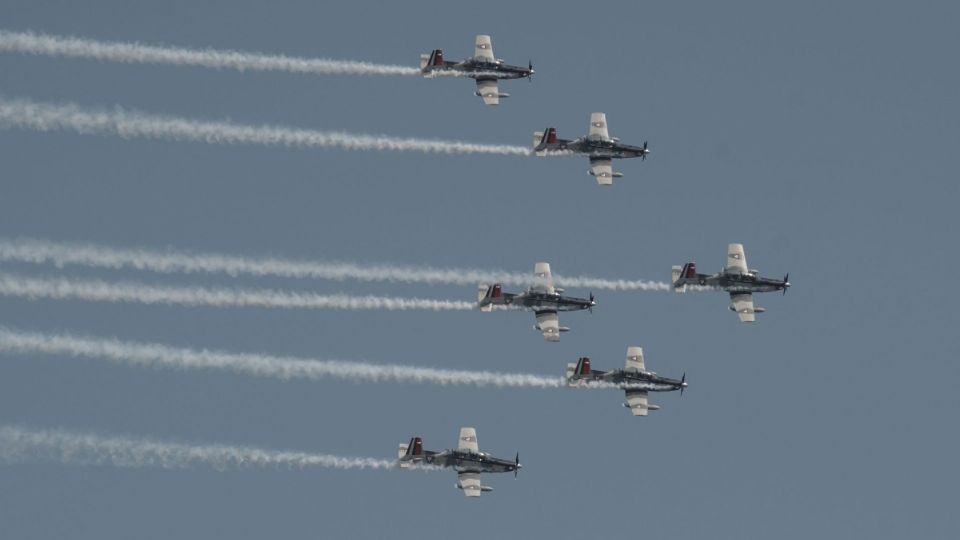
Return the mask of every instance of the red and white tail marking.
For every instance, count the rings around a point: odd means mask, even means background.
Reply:
[[[574,373],[578,376],[587,376],[590,374],[591,364],[590,358],[586,357],[581,357],[578,361],[577,366]]]
[[[422,441],[421,437],[412,437],[407,449],[406,455],[411,456],[418,456],[423,455],[423,448]]]
[[[550,127],[543,131],[543,136],[541,140],[541,144],[556,144],[557,140],[557,135],[556,128]]]

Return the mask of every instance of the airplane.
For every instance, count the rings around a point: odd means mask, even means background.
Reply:
[[[694,285],[718,288],[729,292],[731,300],[729,309],[736,312],[742,322],[755,322],[755,314],[766,312],[765,308],[754,306],[752,293],[767,292],[782,290],[784,295],[791,285],[789,281],[789,273],[781,280],[759,277],[756,270],[748,268],[743,245],[738,243],[730,243],[727,252],[727,263],[719,273],[711,275],[697,273],[695,262],[672,267],[672,281],[675,292],[684,293],[687,285]]]
[[[478,306],[481,311],[490,312],[496,306],[514,306],[534,310],[537,322],[533,329],[540,330],[547,341],[555,342],[560,340],[560,333],[569,331],[568,327],[559,326],[558,311],[592,310],[596,304],[592,292],[588,299],[563,296],[564,290],[554,286],[549,262],[537,262],[534,271],[536,282],[527,291],[516,294],[503,292],[501,283],[490,285],[480,284],[478,290]]]
[[[644,364],[642,347],[630,346],[627,350],[625,368],[621,370],[602,371],[591,369],[590,359],[586,357],[580,358],[577,363],[568,363],[566,370],[566,378],[568,386],[574,386],[596,382],[613,384],[625,390],[626,400],[624,407],[630,408],[633,416],[647,416],[649,411],[661,409],[658,405],[650,404],[648,400],[648,392],[659,392],[680,390],[681,396],[687,385],[685,375],[679,380],[662,377],[651,371],[647,371]]]
[[[430,54],[420,54],[420,69],[424,77],[430,78],[446,75],[460,75],[475,79],[477,87],[475,95],[481,97],[486,105],[498,105],[500,98],[507,98],[510,94],[499,92],[497,81],[503,79],[531,78],[534,71],[530,61],[527,68],[505,64],[503,60],[495,58],[492,51],[492,43],[489,35],[477,35],[475,41],[475,49],[474,56],[459,62],[444,61],[442,49],[435,49]]]
[[[481,484],[480,473],[514,472],[515,477],[522,466],[519,462],[519,453],[516,454],[515,460],[501,459],[479,451],[475,427],[461,427],[457,449],[450,449],[437,452],[423,449],[422,438],[418,436],[412,437],[408,443],[400,443],[398,451],[398,464],[402,469],[414,464],[422,464],[441,467],[450,467],[458,472],[457,488],[463,491],[467,497],[479,497],[482,492],[493,491],[492,487]]]
[[[551,152],[570,152],[588,155],[590,162],[589,174],[595,177],[599,185],[612,185],[613,178],[622,177],[623,173],[612,171],[612,159],[640,157],[643,161],[650,152],[646,140],[641,147],[621,143],[619,138],[609,136],[605,113],[591,113],[589,135],[572,140],[559,139],[555,128],[547,128],[542,132],[535,132],[533,138],[534,151],[539,157]]]

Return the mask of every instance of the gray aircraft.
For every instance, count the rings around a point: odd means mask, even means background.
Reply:
[[[458,448],[436,452],[423,449],[422,438],[418,436],[410,439],[409,443],[400,443],[398,451],[398,465],[403,468],[415,464],[454,468],[458,474],[457,488],[462,490],[467,497],[478,497],[483,492],[492,492],[493,488],[481,484],[481,473],[514,472],[515,476],[522,466],[519,462],[519,454],[512,460],[497,458],[479,451],[475,427],[461,427],[459,435]]]
[[[596,304],[592,292],[588,299],[563,296],[563,289],[555,287],[548,262],[537,262],[534,269],[535,283],[527,291],[516,294],[502,292],[502,285],[498,283],[491,285],[481,284],[478,289],[478,307],[481,311],[490,312],[495,306],[518,307],[535,311],[537,324],[533,328],[543,333],[545,340],[553,342],[559,341],[561,332],[567,332],[570,328],[559,326],[558,311],[592,310]]]
[[[428,54],[420,54],[420,67],[422,75],[429,78],[447,75],[459,75],[475,79],[477,87],[475,94],[483,99],[484,103],[488,105],[498,105],[500,98],[510,97],[508,93],[499,92],[497,81],[504,79],[530,78],[534,72],[531,61],[527,67],[515,66],[505,64],[503,60],[494,58],[491,39],[489,35],[476,35],[474,56],[459,62],[448,61],[444,60],[442,49],[436,49]]]
[[[752,293],[769,292],[782,290],[784,295],[791,285],[789,281],[789,273],[781,280],[760,277],[756,270],[747,268],[743,244],[733,243],[728,245],[727,256],[727,263],[719,273],[711,275],[697,273],[695,262],[672,267],[672,281],[675,292],[685,292],[687,285],[711,287],[729,291],[731,302],[729,309],[736,312],[742,322],[755,322],[755,314],[765,312],[765,308],[754,306]]]
[[[622,177],[623,173],[612,171],[612,159],[631,158],[640,157],[643,161],[650,152],[647,142],[640,146],[634,146],[621,143],[618,138],[609,136],[605,113],[592,113],[588,135],[573,140],[559,139],[555,128],[551,127],[542,132],[535,132],[533,138],[534,153],[541,156],[551,152],[571,152],[587,155],[590,161],[590,169],[588,173],[596,178],[599,185],[612,185],[614,177]]]
[[[592,383],[607,383],[625,390],[626,401],[623,405],[631,410],[634,416],[647,416],[650,410],[659,410],[659,406],[648,403],[648,392],[660,392],[680,390],[681,396],[687,385],[685,375],[679,380],[662,377],[645,368],[642,348],[638,346],[630,346],[627,350],[626,360],[624,369],[607,371],[591,370],[590,358],[582,357],[575,363],[567,364],[566,379],[569,386],[575,386]]]

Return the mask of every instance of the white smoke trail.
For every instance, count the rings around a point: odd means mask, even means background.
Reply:
[[[38,103],[22,99],[7,99],[0,97],[0,128],[18,128],[42,131],[73,131],[81,134],[116,135],[125,138],[165,139],[213,144],[254,144],[272,146],[382,151],[410,151],[446,154],[486,154],[528,156],[532,152],[524,146],[495,145],[384,136],[358,135],[340,132],[327,132],[286,127],[245,125],[226,122],[193,120],[186,118],[146,114],[121,109],[107,110],[85,109],[73,104],[54,104]]]
[[[219,470],[230,468],[277,467],[294,469],[319,468],[354,469],[395,469],[396,462],[391,460],[355,457],[347,457],[301,452],[277,451],[238,446],[212,445],[192,445],[122,437],[107,437],[94,434],[81,434],[58,430],[35,430],[14,426],[0,426],[0,461],[10,463],[53,461],[68,464],[91,465],[109,464],[120,467],[141,467],[184,468],[196,465],[207,465]]]
[[[60,267],[72,264],[116,269],[129,268],[165,273],[225,273],[232,276],[244,275],[337,280],[382,281],[412,283],[468,285],[499,282],[508,285],[529,286],[535,279],[532,274],[524,273],[459,268],[439,269],[377,264],[363,265],[339,262],[302,261],[274,258],[247,258],[217,254],[199,254],[170,250],[164,251],[116,248],[86,244],[58,243],[27,239],[13,240],[0,238],[0,261],[25,262],[37,264],[51,263]],[[670,283],[641,280],[617,280],[582,276],[578,277],[555,276],[555,281],[559,286],[614,290],[670,291]]]
[[[57,354],[96,359],[103,359],[119,364],[176,369],[199,369],[222,370],[250,376],[275,378],[283,380],[298,379],[315,380],[328,377],[346,380],[370,382],[397,382],[504,387],[547,388],[560,388],[566,386],[563,377],[549,377],[531,374],[515,374],[492,372],[451,370],[331,360],[321,360],[254,354],[245,354],[171,347],[159,344],[124,342],[118,340],[77,337],[67,334],[49,334],[17,331],[0,327],[0,352]]]
[[[420,70],[413,67],[394,65],[381,65],[364,62],[335,60],[315,58],[302,58],[227,50],[199,49],[147,45],[139,43],[107,42],[81,38],[0,30],[0,51],[14,52],[27,54],[88,59],[138,64],[162,64],[248,71],[272,71],[321,75],[384,75],[415,76],[420,75]]]
[[[8,274],[0,274],[0,295],[30,298],[65,299],[112,302],[220,307],[260,307],[294,309],[385,310],[399,310],[462,311],[475,309],[475,304],[471,302],[412,298],[403,298],[372,296],[324,295],[276,291],[265,289],[240,289],[158,286],[134,283],[75,280],[62,278],[46,279],[27,278]]]

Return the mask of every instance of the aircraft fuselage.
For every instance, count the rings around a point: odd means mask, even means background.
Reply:
[[[571,382],[601,382],[618,385],[623,388],[629,388],[641,390],[658,392],[679,390],[686,385],[683,381],[660,376],[653,372],[647,371],[621,370],[603,371],[593,370],[587,375],[577,375],[572,378]]]
[[[636,146],[624,144],[615,139],[602,139],[586,137],[582,137],[575,140],[565,140],[559,139],[554,143],[549,144],[544,143],[535,147],[534,152],[571,152],[585,155],[592,159],[618,159],[642,157],[650,151],[640,146]]]
[[[761,277],[751,273],[730,273],[722,272],[714,275],[698,277],[697,284],[710,287],[715,287],[733,293],[757,293],[778,291],[783,290],[789,286],[786,281],[782,280]]]
[[[575,311],[589,309],[597,304],[596,302],[589,299],[565,296],[558,294],[552,294],[533,291],[529,291],[513,296],[504,296],[504,303],[507,305],[513,305],[539,311],[541,310],[564,311]]]
[[[530,68],[474,59],[468,59],[461,62],[444,62],[444,66],[428,65],[422,69],[422,73],[428,77],[441,75],[445,73],[457,73],[469,78],[491,80],[497,80],[516,79],[529,77],[535,72]]]
[[[425,464],[442,467],[452,468],[458,472],[473,472],[477,473],[494,472],[512,472],[518,469],[519,465],[515,460],[510,460],[494,457],[484,453],[475,453],[458,450],[445,450],[441,452],[427,452],[420,458],[416,460]]]
[[[567,149],[571,151],[587,155],[591,158],[602,158],[613,159],[634,158],[644,156],[647,152],[643,147],[623,144],[611,139],[593,139],[588,137],[584,137],[573,142],[567,145]]]

